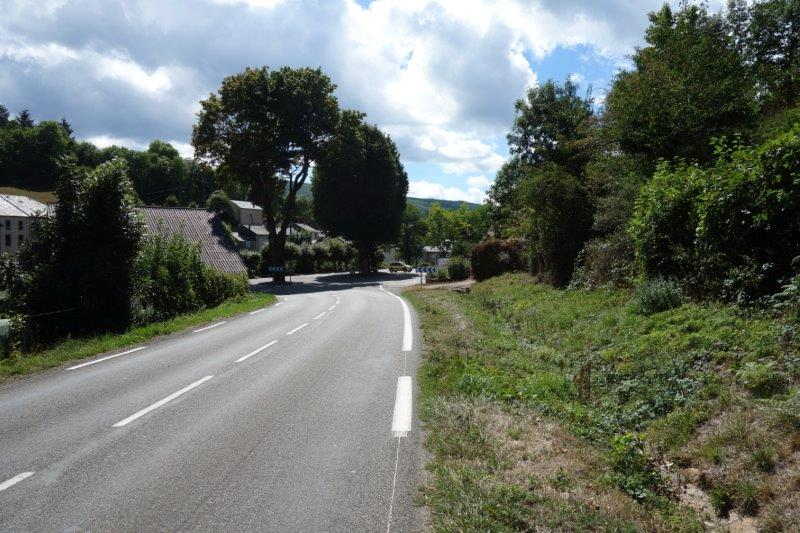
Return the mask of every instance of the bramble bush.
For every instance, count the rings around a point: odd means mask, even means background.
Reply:
[[[461,257],[453,257],[448,261],[447,268],[447,275],[448,279],[455,281],[463,280],[469,278],[469,265],[466,259]]]
[[[682,280],[686,289],[693,295],[718,297],[746,305],[775,292],[795,273],[791,262],[800,254],[800,146],[800,124],[791,130],[753,148],[717,144],[718,159],[712,168],[704,169],[694,165],[682,164],[672,167],[662,163],[651,182],[641,190],[630,226],[639,265],[647,277],[663,276]]]
[[[526,264],[524,257],[524,241],[517,239],[489,239],[478,244],[472,249],[471,260],[472,271],[476,280],[481,281],[508,272],[525,270]]]

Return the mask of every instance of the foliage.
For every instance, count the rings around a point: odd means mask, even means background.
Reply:
[[[0,128],[0,186],[11,186],[41,191],[54,189],[62,168],[60,160],[70,154],[72,141],[59,123],[52,121],[45,121],[37,125],[23,126],[12,120],[7,127]]]
[[[241,297],[246,291],[247,285],[240,277],[223,274],[204,264],[200,257],[199,248],[180,235],[166,237],[159,235],[152,235],[145,240],[136,262],[136,268],[138,287],[136,303],[139,311],[138,321],[142,323],[165,320],[174,316],[208,307],[214,307],[228,298]]]
[[[662,482],[660,475],[654,468],[649,457],[646,453],[644,443],[639,436],[631,433],[613,436],[609,453],[609,462],[614,471],[612,478],[625,492],[635,499],[641,501],[652,501],[656,495],[653,491],[657,491]]]
[[[674,168],[663,164],[651,182],[642,189],[631,225],[638,258],[647,276],[663,275],[680,279],[695,294],[719,295],[729,300],[747,303],[778,290],[780,283],[793,274],[792,261],[800,252],[800,222],[796,216],[800,201],[800,126],[755,148],[719,145],[719,158],[713,167],[706,170],[690,165],[680,165]]]
[[[404,261],[410,264],[415,264],[423,257],[424,240],[427,230],[427,226],[426,222],[418,208],[411,204],[407,203],[400,226],[399,249],[399,255]]]
[[[721,17],[709,14],[703,6],[685,5],[676,13],[666,4],[661,10],[650,14],[650,23],[645,36],[647,46],[636,50],[633,56],[634,70],[619,72],[607,97],[605,118],[609,135],[625,152],[645,155],[651,162],[661,158],[680,157],[705,161],[711,157],[712,151],[709,142],[713,138],[751,124],[756,116],[754,82]]]
[[[736,37],[740,48],[758,82],[760,99],[770,108],[790,107],[800,103],[800,3],[796,0],[765,0],[748,3],[743,0],[729,1],[727,20],[730,32]]]
[[[0,291],[6,291],[11,288],[18,274],[18,267],[16,258],[10,254],[2,254],[0,257]]]
[[[774,361],[760,362],[749,361],[742,366],[736,373],[737,380],[747,389],[757,396],[762,397],[768,397],[783,390],[787,382],[787,376],[777,369]]]
[[[261,257],[260,253],[247,251],[242,251],[240,254],[247,269],[249,278],[255,278],[261,276]]]
[[[532,173],[523,184],[522,190],[525,198],[528,216],[525,222],[531,253],[531,267],[534,273],[556,286],[565,286],[571,279],[577,255],[588,238],[592,219],[591,205],[583,187],[577,179],[559,167],[549,166]]]
[[[374,260],[375,252],[380,245],[397,241],[406,205],[405,200],[408,188],[408,179],[393,141],[376,127],[362,123],[361,113],[348,111],[343,113],[334,138],[325,150],[316,167],[312,185],[315,218],[329,233],[342,236],[353,242],[359,253],[359,265],[362,272],[375,272],[379,266]]]
[[[134,285],[134,262],[138,251],[141,228],[132,210],[133,194],[124,160],[116,160],[99,166],[88,175],[67,163],[60,172],[57,203],[54,217],[41,220],[37,225],[35,236],[19,256],[21,275],[11,289],[19,320],[14,330],[22,348],[28,350],[65,336],[124,329],[131,323],[132,317],[130,300]]]
[[[636,274],[635,267],[635,257],[633,243],[626,231],[618,231],[610,235],[589,240],[579,253],[576,259],[576,267],[570,285],[574,287],[595,288],[607,286],[622,287],[628,287]]]
[[[632,302],[634,311],[643,315],[649,315],[679,307],[683,302],[683,296],[679,285],[675,281],[659,278],[644,281],[636,288]]]
[[[448,279],[455,281],[463,280],[468,278],[470,273],[470,268],[467,259],[462,257],[452,257],[448,260],[447,267],[447,275]]]
[[[509,272],[516,270],[524,270],[526,266],[524,258],[524,242],[518,239],[509,239],[505,240],[495,239],[488,239],[475,246],[472,250],[470,262],[475,279],[480,281]]]
[[[528,89],[525,99],[518,100],[515,105],[516,116],[512,130],[507,136],[511,154],[526,163],[535,166],[550,163],[564,167],[570,172],[579,174],[593,152],[592,142],[586,136],[592,124],[593,114],[591,95],[584,98],[578,95],[578,86],[567,78],[562,87],[552,80]]]
[[[201,110],[193,130],[192,143],[199,159],[216,166],[248,187],[252,200],[264,209],[264,221],[269,235],[269,265],[284,265],[284,248],[288,229],[295,220],[297,194],[307,178],[312,165],[322,154],[324,147],[334,133],[339,116],[338,103],[333,94],[336,85],[319,69],[284,67],[275,71],[263,68],[248,69],[224,79],[219,90],[200,103]]]
[[[216,190],[210,194],[205,203],[206,208],[220,216],[221,220],[230,224],[236,224],[236,218],[230,199],[225,191],[221,190]]]

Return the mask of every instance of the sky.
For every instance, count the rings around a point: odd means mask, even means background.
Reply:
[[[319,66],[333,79],[341,107],[361,110],[396,142],[409,178],[409,196],[480,202],[508,154],[506,135],[514,119],[514,103],[529,88],[550,78],[561,81],[571,76],[601,104],[612,79],[641,40],[649,12],[660,7],[662,0],[318,0],[0,0],[0,101],[14,114],[27,107],[36,120],[67,118],[78,136],[102,147],[115,144],[144,149],[154,138],[169,141],[187,158],[194,153],[189,142],[200,100],[218,88],[223,78],[251,66]]]

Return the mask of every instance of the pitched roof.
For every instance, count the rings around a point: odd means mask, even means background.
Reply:
[[[200,255],[204,263],[220,271],[237,274],[246,274],[247,270],[241,258],[224,232],[220,219],[214,213],[201,209],[156,207],[142,207],[135,210],[142,215],[147,233],[169,236],[179,234],[189,241],[200,245]]]
[[[48,209],[47,205],[27,197],[15,195],[0,194],[0,216],[8,216],[27,217],[43,215],[47,213]]]
[[[322,234],[323,232],[322,231],[311,226],[303,223],[295,223],[294,225],[298,228],[306,232],[317,234]]]
[[[260,210],[261,208],[250,202],[249,201],[231,200],[231,204],[232,203],[239,207],[243,209],[255,209]]]

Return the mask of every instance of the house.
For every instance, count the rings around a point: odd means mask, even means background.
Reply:
[[[33,226],[37,218],[47,215],[48,211],[48,206],[40,202],[24,196],[0,194],[0,254],[17,254],[26,240],[30,239]]]
[[[231,206],[238,225],[241,226],[263,226],[263,213],[260,207],[248,201],[231,200]]]
[[[238,228],[233,234],[234,240],[238,246],[249,250],[260,251],[267,247],[269,240],[269,233],[263,223],[263,212],[261,208],[249,201],[231,200],[231,205]],[[302,223],[294,223],[287,230],[287,238],[296,235],[308,235],[312,244],[325,238],[325,233],[309,225]]]
[[[222,272],[247,275],[247,270],[235,247],[226,234],[221,221],[217,215],[204,209],[157,207],[143,207],[135,209],[141,216],[145,225],[145,234],[166,236],[181,235],[188,241],[199,245],[201,258],[204,263]]]
[[[427,264],[438,264],[440,259],[446,259],[449,255],[445,249],[439,247],[433,246],[423,246],[423,262]]]

